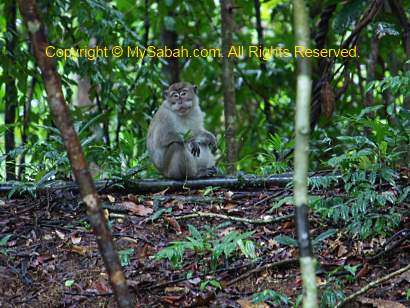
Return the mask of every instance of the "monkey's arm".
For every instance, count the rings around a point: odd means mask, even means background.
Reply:
[[[176,132],[169,131],[159,136],[159,145],[162,147],[166,148],[166,152],[171,153],[170,148],[175,149],[174,145],[179,145],[184,148],[185,144],[189,146],[189,150],[192,154],[194,156],[198,157],[200,154],[200,146],[197,140],[193,138],[185,142],[183,137],[182,134],[180,134]]]
[[[200,132],[197,139],[199,143],[204,143],[212,148],[211,149],[211,150],[214,155],[217,149],[217,144],[216,137],[211,133],[205,130],[204,130]]]
[[[169,131],[161,132],[158,136],[158,145],[161,147],[167,148],[171,145],[175,143],[180,145],[184,145],[184,141],[182,136],[176,132],[175,131],[171,131],[167,130]]]

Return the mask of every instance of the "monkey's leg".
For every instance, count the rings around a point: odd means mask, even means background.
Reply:
[[[200,156],[196,159],[197,167],[197,172],[196,176],[197,178],[204,177],[208,177],[216,175],[217,171],[216,167],[215,166],[215,158],[208,147],[208,144],[201,144],[201,149]]]
[[[203,169],[199,169],[197,173],[197,178],[211,177],[216,175],[217,173],[218,172],[216,167],[214,166],[212,167]]]
[[[197,165],[193,155],[189,152],[183,144],[177,143],[172,143],[168,148],[165,155],[166,161],[164,175],[169,178],[175,179],[179,179],[194,178],[197,172]]]

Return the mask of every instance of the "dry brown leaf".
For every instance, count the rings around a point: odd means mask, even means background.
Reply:
[[[237,205],[234,203],[229,202],[224,206],[224,210],[227,211],[229,211],[237,208]]]
[[[137,207],[137,204],[135,202],[131,201],[123,201],[120,205],[126,209],[127,210],[131,210],[133,208]]]
[[[79,244],[81,242],[82,238],[81,236],[71,235],[71,242],[74,244]]]
[[[99,279],[101,280],[95,281],[96,282],[92,283],[91,288],[92,289],[96,290],[99,294],[102,294],[111,292],[111,289],[107,281],[103,280]]]
[[[109,213],[108,209],[103,209],[103,213],[106,220],[110,219],[109,218]]]
[[[187,293],[187,289],[184,287],[180,287],[174,286],[176,287],[166,287],[165,289],[165,293],[176,293],[180,294],[181,293]]]
[[[87,255],[87,253],[91,252],[89,248],[83,246],[73,245],[72,245],[69,250],[72,252],[79,254],[83,256]]]
[[[340,257],[341,257],[347,254],[348,252],[348,251],[345,245],[340,244],[337,251],[337,256]]]
[[[174,305],[176,301],[180,300],[181,299],[183,295],[177,296],[171,296],[167,295],[169,296],[161,296],[160,299],[161,302],[164,302],[168,304]]]
[[[139,216],[147,216],[149,215],[154,211],[150,208],[146,207],[142,205],[138,205],[135,203],[131,201],[125,201],[121,203],[122,206],[129,211]]]
[[[181,228],[179,224],[175,218],[171,216],[164,216],[164,220],[178,233],[182,233]]]
[[[52,240],[53,239],[52,235],[48,234],[45,234],[43,237],[44,240]]]
[[[65,234],[60,231],[56,230],[55,231],[56,235],[62,240],[66,239],[65,238]]]
[[[273,250],[274,249],[280,248],[279,247],[280,245],[279,244],[276,240],[272,239],[269,239],[268,242],[268,247]]]
[[[153,209],[146,207],[142,205],[136,205],[136,206],[129,209],[131,212],[138,216],[147,216],[153,213]]]
[[[115,197],[111,195],[107,195],[108,200],[112,203],[116,202],[115,201]]]
[[[357,278],[361,278],[367,276],[369,272],[369,268],[367,263],[365,263],[362,269],[358,272],[357,277]]]
[[[265,226],[263,226],[263,232],[269,235],[272,234],[274,234],[277,233],[271,230]]]
[[[225,199],[230,200],[234,193],[232,191],[228,191],[224,193],[224,195]]]
[[[127,196],[128,200],[130,200],[132,202],[138,202],[138,198],[137,196],[132,194],[128,194]]]

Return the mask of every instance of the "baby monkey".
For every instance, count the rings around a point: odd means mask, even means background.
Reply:
[[[171,85],[165,93],[166,98],[154,116],[150,124],[148,132],[147,145],[149,155],[155,166],[165,177],[175,179],[184,179],[206,177],[212,176],[216,173],[214,153],[215,154],[217,147],[216,139],[214,135],[204,129],[204,113],[201,111],[197,94],[197,87],[186,82],[179,82]]]

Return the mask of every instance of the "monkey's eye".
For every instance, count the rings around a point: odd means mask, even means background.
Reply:
[[[182,97],[186,96],[187,93],[184,91],[180,93],[181,98]]]
[[[175,93],[174,95],[173,93],[173,98],[178,98],[179,96],[179,94]]]

